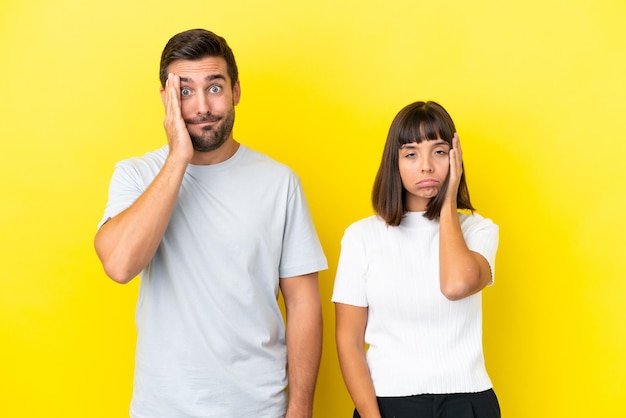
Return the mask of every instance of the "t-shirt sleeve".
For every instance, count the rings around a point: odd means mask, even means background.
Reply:
[[[499,227],[489,219],[480,217],[479,221],[468,226],[466,231],[464,232],[466,243],[469,249],[480,254],[486,259],[489,264],[491,272],[491,281],[489,285],[493,285],[495,274],[495,264],[496,256],[499,240]]]
[[[98,225],[98,229],[107,221],[131,206],[144,191],[146,188],[137,169],[132,164],[127,161],[122,161],[116,165],[109,185],[108,198],[103,217]]]
[[[366,281],[367,265],[363,241],[355,236],[354,227],[349,227],[345,232],[341,242],[341,250],[333,289],[332,301],[345,304],[362,307],[367,307],[368,305],[366,290]]]
[[[306,199],[299,180],[296,175],[292,173],[291,184],[291,191],[288,198],[287,210],[279,272],[280,278],[287,278],[317,272],[328,268],[326,259],[314,225]]]

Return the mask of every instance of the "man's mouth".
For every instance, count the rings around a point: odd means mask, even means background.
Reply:
[[[198,124],[211,123],[218,122],[221,118],[217,116],[202,116],[204,117],[199,117],[191,119],[184,121],[188,124]]]

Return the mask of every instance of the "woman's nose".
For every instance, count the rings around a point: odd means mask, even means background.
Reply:
[[[420,168],[421,172],[432,172],[433,170],[432,162],[431,162],[429,158],[424,158],[422,161],[421,167]]]

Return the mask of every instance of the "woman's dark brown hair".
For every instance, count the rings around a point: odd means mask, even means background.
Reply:
[[[380,166],[375,179],[372,194],[372,201],[375,212],[390,226],[399,226],[406,211],[405,198],[406,192],[402,184],[399,169],[399,150],[404,144],[429,140],[442,139],[452,147],[452,139],[456,130],[452,119],[446,110],[440,105],[432,101],[424,102],[420,101],[410,104],[402,109],[395,117],[390,127],[384,149]],[[438,195],[429,201],[424,216],[431,220],[438,219],[444,200],[449,181],[449,173]],[[457,194],[457,208],[475,211],[471,203],[465,176],[465,170],[463,170]]]

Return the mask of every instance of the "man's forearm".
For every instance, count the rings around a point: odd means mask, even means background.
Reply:
[[[168,158],[161,171],[148,188],[130,207],[104,224],[97,233],[94,244],[97,253],[107,274],[116,282],[125,283],[137,276],[153,257],[166,229],[177,198],[187,164]]]
[[[322,322],[321,307],[312,301],[309,306],[302,306],[295,308],[288,314],[287,325],[287,343],[289,386],[289,404],[286,418],[307,418],[312,416],[313,400],[321,356],[322,344]]]

